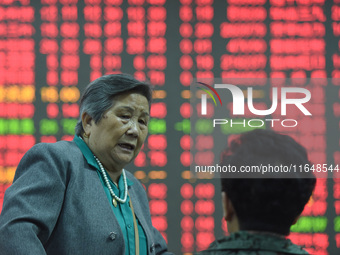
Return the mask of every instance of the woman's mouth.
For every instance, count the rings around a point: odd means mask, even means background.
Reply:
[[[128,151],[132,151],[134,150],[136,146],[134,144],[126,143],[118,143],[119,146],[123,149]]]

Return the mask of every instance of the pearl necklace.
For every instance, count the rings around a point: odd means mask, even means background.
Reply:
[[[124,168],[122,171],[124,184],[124,198],[122,199],[117,196],[114,192],[109,182],[109,180],[105,170],[102,164],[96,156],[94,156],[94,157],[98,164],[106,185],[107,186],[112,197],[113,197],[112,202],[115,207],[117,206],[117,201],[121,203],[125,203],[127,199],[127,195],[128,191],[127,188],[127,184],[125,172]]]

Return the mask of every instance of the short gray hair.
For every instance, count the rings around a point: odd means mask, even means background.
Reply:
[[[136,79],[130,75],[126,74],[109,74],[101,77],[95,80],[88,85],[82,95],[80,102],[80,115],[77,123],[75,127],[75,134],[81,137],[84,132],[82,124],[82,113],[87,112],[94,120],[97,124],[102,118],[104,113],[111,108],[114,102],[114,97],[127,92],[135,92],[139,93],[147,98],[150,108],[152,97],[152,92],[151,85],[146,82],[140,81]]]

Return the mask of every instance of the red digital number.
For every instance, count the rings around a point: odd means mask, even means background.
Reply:
[[[78,83],[78,72],[76,71],[72,71],[64,70],[66,71],[61,71],[60,80],[62,85],[68,86],[73,85],[77,85]]]
[[[102,45],[101,40],[97,39],[85,39],[83,42],[83,50],[85,54],[100,54],[102,50]]]
[[[165,74],[163,73],[165,72],[152,70],[148,72],[148,76],[150,80],[151,84],[156,85],[157,85],[161,86],[165,84]]]
[[[264,39],[252,39],[251,40],[245,39],[231,39],[228,43],[226,47],[226,49],[232,53],[264,53],[267,49],[267,45]],[[274,40],[271,40],[271,44],[272,42]]]
[[[147,25],[148,36],[153,37],[151,36],[157,37],[164,36],[166,31],[167,26],[165,22],[160,22],[150,21]]]
[[[186,167],[190,166],[191,163],[193,159],[192,160],[192,155],[189,151],[185,151],[181,153],[180,160],[181,164]]]
[[[212,36],[214,31],[214,28],[212,24],[210,23],[197,23],[195,26],[195,36],[198,38],[208,38]]]
[[[166,104],[162,102],[158,102],[160,103],[152,103],[150,112],[150,116],[154,118],[162,118],[166,117],[167,113],[167,111]]]
[[[238,23],[234,24],[225,22],[221,24],[220,29],[220,34],[222,38],[246,37],[252,37],[250,36],[257,37],[263,37],[266,35],[267,31],[265,24],[259,23]]]
[[[78,104],[63,104],[62,107],[63,117],[66,118],[77,118],[79,115],[79,108]]]
[[[197,152],[195,155],[195,163],[196,165],[205,166],[212,165],[214,161],[215,156],[213,152],[209,151],[204,151],[206,152]]]
[[[164,21],[166,18],[166,9],[163,7],[159,7],[153,6],[148,8],[148,17],[150,20],[151,21]]]
[[[153,216],[151,217],[152,223],[152,225],[159,231],[166,231],[168,226],[167,219],[166,217],[162,216]]]
[[[189,71],[183,71],[182,73],[181,71],[180,77],[180,81],[183,86],[189,86],[193,77],[192,73]]]
[[[192,20],[193,16],[193,12],[191,7],[189,6],[181,6],[180,8],[179,15],[181,20],[185,22],[188,22]]]
[[[181,227],[183,230],[184,231],[192,231],[193,227],[194,227],[194,223],[193,219],[189,216],[184,216],[181,221]]]
[[[214,197],[215,193],[215,188],[213,184],[209,183],[205,184],[198,184],[195,189],[195,196],[200,199],[204,198],[208,199],[212,199]]]
[[[148,156],[150,159],[150,164],[151,166],[155,166],[164,167],[167,163],[167,156],[165,151],[150,151],[148,152]]]
[[[84,32],[86,37],[90,37],[97,38],[101,37],[102,33],[102,29],[100,24],[98,23],[86,23],[84,26]]]
[[[74,6],[64,6],[61,8],[62,18],[64,20],[70,20],[74,21],[77,20],[78,16],[78,11],[77,6],[73,5]]]
[[[13,151],[6,151],[4,154],[4,159],[5,165],[10,166],[17,166],[19,163],[24,154],[23,152]]]
[[[61,68],[66,69],[72,70],[76,70],[78,69],[80,64],[79,55],[62,55],[60,59],[60,64]]]
[[[140,20],[144,19],[145,15],[145,9],[142,7],[128,7],[127,10],[128,20]]]
[[[40,27],[42,37],[43,36],[49,37],[53,38],[57,36],[59,32],[56,23],[43,23]]]
[[[181,235],[181,243],[183,247],[188,249],[189,248],[193,248],[194,243],[194,239],[193,234],[189,232],[186,232]]]
[[[184,184],[183,184],[180,191],[181,194],[184,199],[190,199],[193,195],[194,190],[193,189],[192,185],[188,183]]]
[[[215,240],[215,236],[214,236],[213,232],[198,232],[196,236],[196,245],[197,243],[198,250],[203,250],[207,248],[208,248],[209,245]]]
[[[40,141],[43,143],[53,143],[57,142],[57,141],[56,137],[52,136],[41,136]]]
[[[75,23],[65,22],[66,23],[62,23],[60,27],[60,35],[64,37],[75,38],[79,36],[79,24]]]
[[[144,4],[144,0],[128,0],[128,3],[131,5],[140,5]]]
[[[136,158],[135,158],[134,162],[135,166],[139,167],[143,167],[146,166],[146,156],[144,152],[140,151]]]
[[[150,150],[165,150],[167,146],[167,140],[165,135],[150,135],[148,138],[148,146]]]
[[[192,42],[188,39],[183,39],[182,41],[181,39],[180,45],[180,49],[183,54],[190,54],[192,51],[193,47]]]
[[[195,212],[200,215],[204,214],[207,215],[211,215],[213,214],[215,210],[215,206],[214,201],[210,200],[198,200],[195,205]]]
[[[197,39],[194,43],[194,49],[197,54],[210,53],[211,53],[212,49],[212,44],[211,40],[207,39]]]
[[[123,0],[104,0],[104,3],[107,5],[118,5],[122,4]]]
[[[180,141],[180,145],[183,150],[190,150],[191,147],[193,142],[191,137],[189,136],[191,135],[185,135],[181,137]]]
[[[201,151],[204,150],[208,150],[212,149],[214,145],[214,141],[213,136],[198,135],[196,138],[195,145],[196,149]]]
[[[211,5],[213,2],[213,0],[196,0],[196,4],[200,6],[205,5]]]
[[[58,116],[59,112],[59,108],[57,104],[51,103],[47,105],[46,110],[48,118],[56,118]]]
[[[103,64],[105,68],[105,69],[110,70],[116,69],[120,69],[122,64],[120,56],[111,56],[107,55],[103,57],[105,58],[104,59]]]
[[[214,223],[214,218],[211,216],[206,217],[204,216],[198,216],[195,222],[195,226],[198,231],[211,231],[213,232],[215,226]]]
[[[56,40],[52,39],[42,39],[40,42],[40,52],[43,54],[50,54],[57,53],[58,51],[58,44]]]
[[[123,39],[121,38],[109,38],[105,40],[104,45],[105,51],[106,53],[119,54],[123,51]]]
[[[47,71],[46,78],[47,84],[50,86],[54,86],[58,84],[59,80],[58,72],[56,71]]]
[[[180,113],[183,118],[190,118],[192,111],[192,105],[191,107],[190,103],[183,103],[180,108]]]
[[[152,199],[165,199],[167,196],[167,187],[166,185],[162,183],[158,184],[157,183],[153,183],[149,185],[148,190],[148,194],[151,200]]]
[[[148,57],[146,62],[147,68],[152,69],[164,70],[167,66],[167,58],[163,55],[152,55]]]
[[[64,5],[77,4],[78,0],[60,0],[60,3]],[[90,0],[85,0],[85,3],[88,1]]]
[[[157,38],[151,38],[148,40],[147,47],[148,51],[152,53],[164,54],[166,52],[167,48],[166,43],[166,39],[161,37]]]
[[[188,200],[184,200],[181,204],[181,212],[185,215],[191,215],[193,211],[194,207],[192,201]]]
[[[100,6],[86,6],[83,11],[84,11],[84,17],[86,21],[100,22],[102,15],[102,11]]]
[[[149,202],[150,212],[153,215],[163,215],[167,213],[167,202],[164,200],[152,200]]]
[[[107,37],[111,37],[120,36],[121,34],[121,23],[119,22],[107,22],[104,26],[104,35]]]
[[[132,21],[128,23],[127,28],[127,29],[129,36],[144,36],[145,34],[145,23],[141,21]]]
[[[179,31],[181,36],[185,38],[191,37],[193,33],[193,29],[191,24],[187,23],[184,23],[180,25]]]
[[[145,51],[145,39],[140,37],[139,38],[135,38],[131,37],[133,38],[128,38],[126,41],[126,52],[131,55],[136,54],[143,54]]]
[[[196,7],[196,14],[197,20],[202,21],[211,21],[214,15],[214,10],[212,6],[206,5],[208,6],[200,6]]]
[[[79,44],[80,44],[78,40],[76,39],[65,39],[61,41],[61,49],[62,53],[66,54],[77,53],[78,53],[79,49]]]
[[[136,56],[133,61],[133,65],[135,69],[139,70],[143,70],[145,67],[145,60],[144,56]]]
[[[201,55],[196,57],[197,68],[201,69],[205,69],[210,70],[214,67],[214,58],[210,55]]]
[[[166,1],[167,0],[147,0],[148,3],[152,5],[164,5]]]
[[[182,57],[181,55],[180,62],[180,67],[185,70],[190,70],[193,66],[193,61],[191,56],[187,55],[183,55]]]

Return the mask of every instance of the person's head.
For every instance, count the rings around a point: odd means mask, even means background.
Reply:
[[[316,180],[313,174],[309,173],[305,173],[299,174],[297,171],[294,178],[254,178],[250,179],[232,178],[221,178],[223,203],[224,207],[224,216],[228,223],[237,218],[236,230],[243,230],[269,232],[285,235],[289,234],[290,228],[295,222],[304,209],[304,207],[309,200],[315,186]],[[301,165],[310,164],[305,148],[299,144],[289,136],[278,134],[273,131],[257,129],[253,131],[242,134],[235,139],[231,141],[229,148],[222,154],[221,165],[227,165],[236,166],[237,171],[243,166],[258,166],[263,165],[280,166]]]
[[[112,74],[103,76],[90,83],[86,88],[82,96],[80,103],[80,116],[77,124],[75,130],[76,135],[82,137],[92,151],[99,159],[107,170],[112,171],[119,171],[128,163],[137,156],[146,138],[148,131],[149,114],[152,96],[151,86],[145,82],[139,81],[127,74]]]

